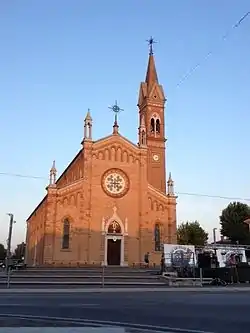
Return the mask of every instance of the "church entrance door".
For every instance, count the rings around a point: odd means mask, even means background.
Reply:
[[[121,263],[121,239],[108,239],[107,242],[107,264],[110,265],[120,265]]]

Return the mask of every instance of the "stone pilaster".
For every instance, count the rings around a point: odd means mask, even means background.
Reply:
[[[105,233],[103,230],[101,234],[101,238],[100,253],[100,260],[102,264],[104,264],[105,258]]]
[[[147,213],[148,213],[148,195],[147,167],[147,148],[145,147],[140,147],[140,181],[139,216],[138,234],[139,244],[139,250],[137,263],[138,261],[139,263],[143,261],[144,255],[147,251],[151,251],[152,250],[148,248],[149,241],[148,240],[148,231],[147,227],[148,217]]]
[[[44,244],[44,251],[43,262],[45,265],[48,264],[52,264],[53,260],[54,245],[55,233],[56,214],[56,210],[57,190],[55,184],[47,187],[47,204],[46,219],[45,223]]]
[[[82,143],[83,147],[84,161],[83,176],[84,178],[82,190],[83,196],[84,213],[83,217],[82,226],[84,228],[86,243],[86,247],[87,255],[86,257],[88,264],[92,264],[91,257],[91,238],[92,204],[92,198],[91,200],[92,194],[92,148],[93,144],[92,140],[88,140],[84,139]]]
[[[129,242],[128,235],[124,235],[124,264],[127,265],[128,261],[128,244]]]

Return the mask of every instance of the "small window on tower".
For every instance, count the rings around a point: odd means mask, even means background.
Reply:
[[[155,122],[154,118],[151,118],[150,128],[150,132],[152,132],[152,134],[155,130]]]
[[[160,133],[160,121],[158,118],[156,121],[156,132],[159,133]]]
[[[144,145],[146,144],[146,134],[144,130],[143,129],[142,133],[141,141],[143,142],[141,142],[143,146]]]

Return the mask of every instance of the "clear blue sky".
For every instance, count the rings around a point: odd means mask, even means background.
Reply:
[[[120,116],[120,132],[136,143],[138,112],[136,108],[139,85],[145,76],[148,54],[146,39],[152,34],[158,42],[155,46],[155,56],[159,79],[163,85],[168,99],[166,107],[166,134],[168,138],[167,159],[167,172],[171,170],[176,186],[176,191],[245,198],[250,197],[249,143],[250,105],[250,15],[237,29],[229,30],[250,8],[249,0],[202,0],[169,0],[147,1],[87,0],[23,1],[14,0],[0,2],[0,41],[1,45],[0,62],[0,172],[39,176],[45,179],[31,179],[0,175],[0,243],[7,240],[8,219],[5,212],[14,212],[17,223],[14,228],[13,243],[21,242],[25,236],[25,220],[44,195],[50,166],[54,158],[60,174],[79,150],[83,132],[83,119],[89,107],[94,119],[94,138],[99,138],[111,133],[113,120],[108,108],[116,99],[125,110]],[[197,219],[211,233],[212,228],[218,226],[220,212],[230,201],[179,194],[178,202],[178,222]],[[201,62],[200,66],[177,88],[178,83],[189,70]],[[222,36],[229,31],[231,35],[222,43]],[[208,51],[212,51],[211,56],[204,60]]]

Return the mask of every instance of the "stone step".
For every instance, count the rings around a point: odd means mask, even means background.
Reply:
[[[111,287],[113,286],[116,287],[130,286],[131,287],[135,286],[140,287],[153,287],[166,286],[165,282],[159,281],[146,281],[148,282],[140,281],[105,281],[104,279],[104,283],[101,281],[51,281],[35,280],[29,281],[25,280],[15,281],[11,280],[13,281],[10,281],[10,286],[15,286],[19,287],[26,286],[29,288],[32,286],[39,287],[45,286],[49,288],[53,288],[56,286],[60,286],[61,289],[64,285],[66,289],[67,288],[86,286],[101,286],[103,285]],[[7,284],[7,281],[0,281],[0,286],[6,288]]]
[[[59,280],[68,279],[76,280],[87,279],[102,279],[103,277],[106,279],[118,279],[135,280],[139,280],[137,279],[143,280],[147,279],[148,280],[152,280],[157,279],[157,276],[149,275],[120,275],[116,274],[108,275],[97,274],[93,275],[89,274],[75,275],[57,275],[59,274],[51,275],[29,275],[23,274],[21,275],[10,275],[10,279],[16,280],[19,279],[25,279],[29,280],[34,279],[45,279],[43,280],[50,279],[55,279]],[[2,276],[0,276],[0,281],[4,279],[8,279],[6,275]]]
[[[123,268],[119,267],[119,268],[108,267],[102,268],[103,267],[99,267],[97,268],[70,268],[66,269],[58,268],[47,269],[41,268],[21,270],[13,270],[13,272],[17,273],[26,272],[30,274],[37,273],[43,273],[47,272],[52,273],[58,272],[69,273],[75,273],[77,274],[81,272],[100,272],[104,271],[109,272],[127,272],[132,274],[141,273],[151,273],[158,272],[159,268],[152,269],[148,269],[128,268]]]
[[[33,283],[41,283],[39,282],[46,283],[65,283],[63,284],[72,283],[80,284],[83,283],[99,283],[102,281],[113,283],[113,282],[118,283],[124,283],[122,282],[129,283],[134,283],[138,284],[143,283],[153,283],[157,282],[157,284],[159,280],[155,279],[149,280],[151,279],[134,279],[114,278],[103,278],[105,279],[100,278],[96,279],[97,278],[91,278],[73,279],[67,278],[69,279],[58,279],[54,278],[46,279],[27,279],[19,278],[15,279],[11,278],[10,281],[12,283],[28,283],[26,284]],[[6,279],[2,279],[1,278],[0,283],[3,284],[7,283],[7,277]],[[163,280],[162,283],[166,283]]]
[[[159,275],[159,271],[126,271],[122,271],[100,270],[94,270],[96,271],[91,270],[71,271],[41,271],[37,270],[32,272],[28,271],[11,271],[11,276],[25,276],[29,277],[44,276],[68,276],[84,276],[88,275],[95,276],[103,275],[103,274],[107,276],[119,276],[117,275],[124,276],[138,277],[149,276],[155,276]],[[0,275],[0,279],[2,276],[6,276],[6,272],[2,272]]]
[[[90,327],[84,326],[86,327],[66,327],[68,328],[62,327],[10,327],[0,328],[0,333],[125,333],[130,331],[123,327],[98,327],[88,326]],[[26,320],[28,321],[29,319],[27,316]],[[12,320],[13,322],[13,317]]]

